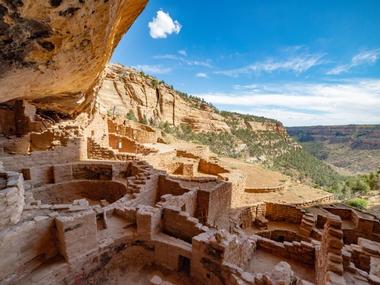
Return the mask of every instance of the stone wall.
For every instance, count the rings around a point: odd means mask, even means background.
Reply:
[[[223,231],[221,232],[207,232],[199,235],[193,238],[192,247],[191,274],[199,284],[211,284],[215,285],[230,284],[234,284],[234,283],[225,282],[232,272],[227,265],[233,265],[232,268],[245,268],[252,257],[256,247],[255,240],[245,237],[237,237]]]
[[[6,135],[15,135],[16,131],[15,118],[15,112],[11,110],[4,108],[0,108],[0,133]]]
[[[303,210],[294,206],[290,205],[282,204],[266,203],[266,208],[265,217],[273,221],[283,221],[296,224],[300,224],[302,219],[303,214]]]
[[[182,195],[185,193],[195,189],[188,187],[183,186],[179,181],[171,178],[167,176],[162,175],[159,179],[158,190],[158,197],[169,194],[176,196]]]
[[[110,164],[99,163],[95,162],[91,163],[81,162],[76,163],[70,163],[51,165],[40,166],[36,166],[28,168],[24,168],[21,170],[26,181],[35,187],[38,187],[42,185],[47,184],[65,182],[72,180],[78,179],[97,180],[111,180],[113,176],[113,166]]]
[[[163,232],[171,236],[178,238],[187,242],[191,243],[193,237],[203,232],[202,228],[202,224],[199,223],[198,219],[191,217],[188,213],[184,212],[177,208],[169,207],[171,208],[167,207],[163,209]]]
[[[218,164],[202,159],[200,159],[198,169],[199,172],[209,174],[216,175],[224,173],[229,173],[229,171]]]
[[[342,276],[343,274],[343,260],[342,256],[343,240],[343,233],[341,229],[342,225],[342,222],[339,216],[331,215],[327,219],[323,230],[322,239],[319,247],[316,253],[316,262],[315,266],[316,270],[316,284],[319,285],[331,284],[332,285],[342,285],[346,284],[346,283]]]
[[[380,264],[380,243],[372,241],[367,239],[359,238],[358,243],[344,246],[342,251],[343,261],[343,265],[345,270],[351,272],[357,276],[360,276],[363,281],[366,281],[370,284],[375,284],[379,283],[380,277],[380,272],[379,268]]]
[[[214,226],[220,228],[229,228],[229,210],[231,207],[231,199],[232,187],[230,183],[223,182],[219,184],[215,187],[209,191],[198,190],[198,200],[197,212],[204,212],[205,209],[207,214],[206,224]],[[204,198],[208,196],[207,203]]]
[[[364,238],[380,242],[380,222],[372,215],[351,208],[344,205],[337,205],[333,206],[328,206],[322,207],[326,210],[338,216],[342,219],[343,223],[342,229],[344,234],[343,239],[346,244],[352,244],[357,242],[359,238]],[[345,225],[344,221],[348,221],[349,226]]]
[[[14,280],[19,278],[24,275],[28,274],[39,266],[40,266],[59,253],[55,244],[54,229],[55,226],[54,219],[48,216],[38,216],[30,220],[16,225],[0,232],[0,250],[1,254],[0,263],[0,284],[15,284]]]
[[[60,216],[56,218],[57,235],[58,241],[58,246],[60,254],[66,259],[66,261],[70,262],[74,259],[91,251],[97,247],[97,231],[96,216],[94,211],[90,210],[88,211],[79,213],[68,216]]]
[[[195,214],[196,209],[197,205],[197,191],[192,191],[190,192],[184,193],[183,195],[177,196],[169,194],[164,195],[160,197],[160,201],[156,204],[159,206],[164,207],[174,207],[182,210],[183,211],[188,213],[189,215],[194,216]]]
[[[252,193],[264,193],[279,192],[285,190],[285,186],[283,185],[279,185],[281,186],[267,187],[263,187],[257,188],[259,187],[253,188],[245,188],[245,192]]]
[[[56,147],[55,149],[46,151],[35,151],[30,154],[26,155],[11,155],[3,156],[0,158],[5,168],[12,171],[20,171],[24,168],[32,167],[36,165],[46,165],[59,164],[73,162],[78,161],[86,157],[82,147],[85,142],[81,138],[77,138],[72,140],[64,147]]]
[[[123,197],[127,192],[127,187],[120,182],[112,181],[104,181],[82,180],[76,180],[74,181],[70,181],[58,183],[42,186],[38,188],[34,188],[32,192],[35,200],[40,200],[45,204],[68,204],[73,202],[73,201],[85,198],[94,203],[104,200],[110,203],[112,203]]]
[[[20,220],[23,210],[25,203],[24,192],[23,177],[20,173],[12,172],[6,172],[0,171],[0,179],[1,183],[0,188],[0,229],[10,224],[16,224]]]
[[[274,241],[274,240],[263,238],[258,238],[257,245],[258,248],[270,253],[274,255],[280,256],[287,259],[295,260],[308,265],[314,265],[315,259],[315,250],[313,244],[305,241],[294,241],[290,242],[286,241],[282,243]]]

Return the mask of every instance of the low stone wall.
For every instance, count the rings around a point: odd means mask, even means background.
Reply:
[[[264,193],[279,192],[285,190],[285,186],[284,185],[280,185],[280,186],[269,187],[255,188],[245,188],[245,192],[250,193]]]
[[[176,196],[169,194],[164,195],[160,197],[161,200],[156,204],[157,206],[166,207],[174,207],[186,212],[192,216],[194,216],[197,204],[197,191],[191,191],[179,196]]]
[[[216,175],[224,173],[229,173],[229,171],[216,163],[211,162],[203,159],[200,159],[198,169],[199,172],[214,175]]]
[[[158,192],[158,197],[160,197],[164,195],[169,194],[176,196],[183,195],[183,194],[192,190],[194,190],[189,187],[186,187],[182,185],[179,181],[171,178],[163,175],[159,177]]]
[[[291,205],[302,208],[312,207],[313,206],[325,204],[333,203],[335,200],[334,196],[331,193],[330,195],[312,200],[298,203],[292,203]]]
[[[158,133],[154,129],[144,125],[130,122],[118,123],[112,120],[108,120],[108,130],[110,134],[114,134],[122,136],[127,137],[140,143],[156,143],[158,138]]]
[[[200,224],[198,219],[191,217],[188,213],[184,212],[177,208],[171,207],[167,207],[163,209],[163,232],[171,236],[178,238],[187,242],[191,243],[193,237],[203,232],[202,228],[202,224]]]
[[[95,203],[98,201],[105,200],[109,203],[112,203],[123,197],[127,192],[127,187],[121,183],[114,181],[105,181],[83,180],[74,180],[76,181],[71,181],[52,184],[33,189],[33,195],[35,200],[41,200],[45,204],[66,204],[71,203],[75,200],[86,198]]]
[[[111,149],[104,147],[100,146],[100,145],[90,138],[88,138],[87,141],[86,152],[87,150],[87,158],[89,159],[106,160],[120,160],[122,161],[135,159],[135,156],[130,154],[122,153],[117,153]]]
[[[256,248],[256,240],[252,238],[234,236],[224,231],[220,232],[214,232],[208,231],[193,238],[192,247],[191,276],[195,278],[196,284],[213,284],[217,285],[228,284],[241,284],[231,281],[235,279],[227,281],[226,279],[231,278],[231,273],[247,266],[253,255]]]
[[[315,259],[315,248],[311,243],[303,241],[298,242],[298,241],[289,242],[285,241],[283,243],[264,238],[259,238],[257,244],[258,248],[275,255],[283,257],[283,258],[295,260],[309,265],[314,265]]]
[[[303,210],[295,206],[291,205],[280,204],[270,203],[266,203],[266,206],[265,217],[273,221],[283,221],[295,224],[300,224],[302,219],[303,214]]]
[[[361,238],[360,237],[357,244],[347,245],[342,249],[343,265],[345,270],[353,273],[361,277],[362,281],[366,281],[370,284],[378,284],[380,275],[379,269],[380,259],[380,243]]]
[[[305,239],[299,235],[295,232],[290,230],[276,229],[272,229],[274,230],[266,230],[258,232],[257,235],[274,241],[283,242],[285,241],[290,242],[297,241],[299,242]]]
[[[82,148],[87,143],[80,138],[73,139],[64,147],[62,146],[54,148],[56,149],[45,151],[35,151],[30,154],[26,155],[9,155],[0,157],[1,161],[3,162],[4,168],[13,171],[20,171],[24,168],[32,167],[36,165],[49,165],[66,163],[78,161],[87,157],[85,151],[88,147]]]
[[[20,220],[25,203],[24,194],[23,176],[19,173],[13,172],[0,172],[0,179],[1,183],[0,188],[0,229],[5,226],[11,224],[16,224]]]
[[[343,239],[345,244],[352,244],[357,243],[359,238],[363,238],[372,240],[380,242],[380,222],[374,216],[349,207],[341,204],[342,205],[328,206],[322,207],[326,210],[340,217],[344,221],[348,221],[353,225],[347,226],[343,223],[342,228],[344,234]]]

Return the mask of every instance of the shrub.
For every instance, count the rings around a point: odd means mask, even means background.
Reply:
[[[160,83],[157,79],[153,79],[151,80],[152,88],[157,89]]]
[[[353,199],[352,199],[348,201],[347,200],[347,204],[353,207],[355,207],[361,209],[366,209],[368,205],[368,201],[364,199],[360,198],[355,198]]]
[[[344,181],[344,177],[340,175],[329,166],[318,159],[312,155],[302,149],[297,150],[292,150],[276,159],[275,163],[275,167],[281,169],[287,168],[296,169],[302,176],[310,178],[316,186],[330,188],[331,192],[339,190],[342,191],[342,189],[338,189],[339,182]],[[335,188],[331,187],[335,186]]]
[[[137,120],[135,116],[133,111],[131,110],[129,110],[125,117],[126,117],[126,119],[134,121],[138,121]]]
[[[144,115],[142,119],[140,121],[141,124],[143,124],[147,125],[148,123],[146,116]]]

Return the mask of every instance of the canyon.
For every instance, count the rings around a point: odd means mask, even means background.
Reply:
[[[307,148],[311,152],[319,158],[332,165],[344,173],[356,174],[369,172],[377,170],[380,164],[380,125],[347,125],[345,126],[326,126],[304,127],[295,127],[287,128],[289,135],[293,137]]]
[[[258,163],[300,150],[301,146],[289,136],[281,123],[272,119],[219,111],[209,103],[175,90],[166,83],[136,70],[108,62],[115,46],[145,6],[147,1],[130,0],[86,1],[19,1],[0,0],[0,25],[5,32],[0,35],[0,257],[0,285],[35,285],[136,284],[167,285],[198,284],[257,285],[311,285],[380,284],[380,220],[370,213],[339,203],[331,193],[312,187]],[[231,136],[235,137],[234,146],[245,159],[217,155],[210,147],[175,137],[172,132],[178,131],[188,136],[200,136],[204,134]],[[258,146],[252,150],[237,132],[256,139]]]

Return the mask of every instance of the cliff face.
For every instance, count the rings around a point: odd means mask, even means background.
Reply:
[[[164,122],[177,126],[181,124],[188,124],[194,132],[231,132],[231,126],[228,121],[234,120],[234,124],[242,128],[247,128],[255,132],[260,131],[264,131],[275,132],[279,134],[287,134],[281,123],[273,120],[262,118],[255,120],[251,118],[247,119],[243,115],[235,114],[231,114],[227,117],[205,102],[195,98],[187,96],[180,92],[176,91],[166,84],[133,69],[114,64],[107,65],[105,78],[97,96],[97,107],[103,112],[109,112],[123,116],[129,112],[132,111],[138,120],[142,120],[153,121],[157,123]]]
[[[70,0],[0,0],[0,102],[4,102],[14,99],[25,99],[31,102],[39,108],[52,110],[68,114],[81,111],[89,107],[94,101],[94,89],[98,83],[105,66],[121,37],[128,29],[146,5],[147,0],[120,0],[98,1]]]
[[[166,122],[176,126],[182,123],[186,123],[190,125],[194,131],[223,131],[229,129],[222,116],[216,113],[205,105],[199,108],[195,108],[194,104],[180,96],[179,93],[172,89],[167,85],[151,77],[142,74],[133,69],[124,67],[119,65],[112,64],[107,66],[105,79],[99,91],[97,99],[101,111],[106,111],[121,115],[126,115],[131,109],[137,119],[141,121],[145,119],[149,121],[153,120],[156,122]]]

